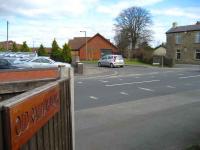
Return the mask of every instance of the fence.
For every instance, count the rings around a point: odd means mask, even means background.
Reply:
[[[74,123],[73,125],[74,120],[73,113],[74,109],[73,98],[73,72],[71,69],[61,68],[60,78],[59,79],[42,86],[36,88],[0,102],[0,150],[61,150],[74,150],[74,129],[73,131]]]

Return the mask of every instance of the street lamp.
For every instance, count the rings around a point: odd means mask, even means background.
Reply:
[[[86,61],[88,57],[87,56],[87,39],[86,35],[87,31],[81,31],[79,32],[84,32],[85,36],[86,50],[85,48],[86,53],[85,51],[86,55]]]
[[[6,48],[8,52],[8,32],[9,22],[7,20],[7,35]]]

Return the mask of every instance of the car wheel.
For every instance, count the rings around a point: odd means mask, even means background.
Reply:
[[[110,64],[110,68],[114,68],[114,66],[111,62]]]
[[[101,63],[99,61],[98,66],[99,67],[101,67]]]
[[[122,68],[125,66],[122,66],[124,65],[120,66]]]

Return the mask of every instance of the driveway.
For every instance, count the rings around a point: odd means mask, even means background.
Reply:
[[[78,77],[75,80],[75,100],[76,148],[78,150],[100,150],[104,149],[109,150],[148,150],[162,150],[160,149],[172,150],[183,149],[188,146],[199,142],[200,134],[200,126],[199,128],[200,119],[199,115],[200,111],[200,71],[196,68],[187,67],[181,68],[164,68],[166,69],[150,67],[148,68],[142,67],[138,67],[128,66],[124,68],[105,68],[111,71],[99,76],[96,75],[82,78]]]

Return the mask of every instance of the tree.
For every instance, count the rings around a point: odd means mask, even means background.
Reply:
[[[48,55],[43,45],[41,44],[38,50],[38,56],[47,56]]]
[[[119,51],[124,57],[125,53],[125,52],[128,47],[130,42],[128,38],[127,37],[126,33],[122,32],[121,33],[117,33],[114,38],[116,45],[119,49]]]
[[[69,46],[65,43],[63,46],[62,53],[62,57],[64,62],[71,63],[72,60],[71,55],[71,50]]]
[[[152,26],[152,21],[150,13],[147,10],[140,7],[132,7],[124,10],[123,10],[115,20],[116,22],[115,26],[116,34],[120,35],[124,35],[125,37],[122,36],[123,38],[128,39],[130,50],[134,50],[136,47],[136,45],[146,41],[150,41],[152,32],[149,28],[151,24]],[[122,39],[121,41],[123,41]]]
[[[52,50],[50,56],[53,60],[58,61],[62,60],[62,54],[60,49],[55,38],[54,39],[52,43]]]
[[[0,44],[0,51],[4,51],[4,49]]]
[[[18,52],[19,51],[17,46],[16,42],[13,42],[12,49],[13,52]]]
[[[20,51],[25,52],[30,52],[30,49],[26,43],[26,42],[25,40],[20,48]]]

